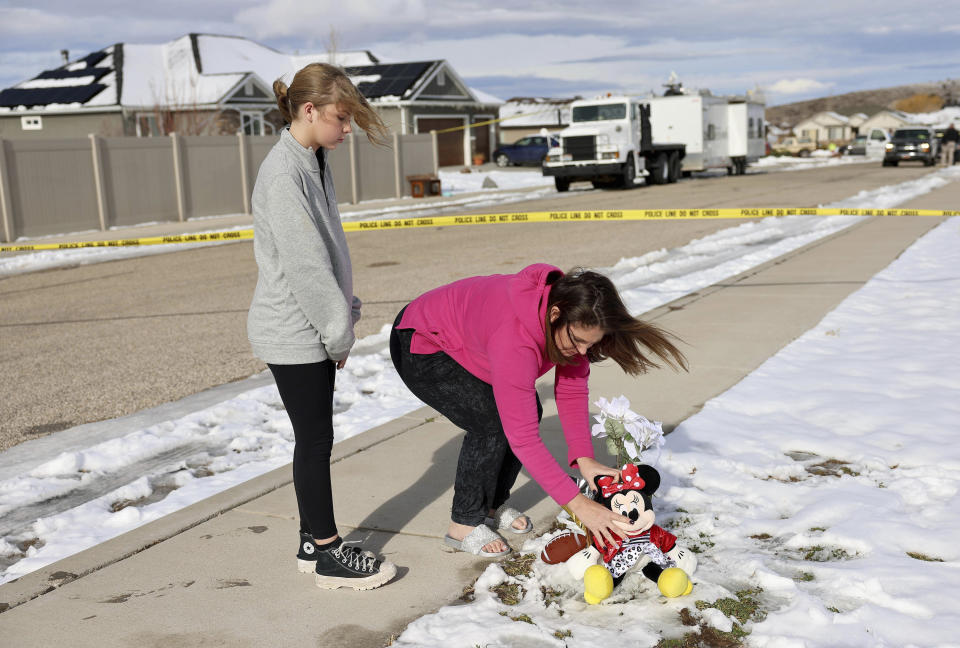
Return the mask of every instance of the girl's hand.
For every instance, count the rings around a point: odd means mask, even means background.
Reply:
[[[569,502],[566,506],[594,536],[598,536],[607,544],[615,544],[615,538],[626,538],[625,532],[618,526],[623,517],[600,504],[591,500],[582,494],[578,494],[574,499]]]
[[[591,489],[595,489],[596,485],[594,481],[595,478],[602,475],[608,475],[614,477],[615,481],[619,482],[621,478],[619,470],[609,467],[589,457],[581,457],[576,460],[581,474],[588,483]]]
[[[339,361],[338,361],[336,365],[336,369],[339,370],[343,369],[346,363],[349,356],[349,352],[348,351],[348,355]]]

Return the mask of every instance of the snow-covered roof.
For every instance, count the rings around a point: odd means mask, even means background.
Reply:
[[[500,106],[499,115],[504,127],[559,126],[571,123],[570,104],[580,98],[513,97]]]
[[[175,40],[160,44],[115,44],[37,76],[0,92],[0,111],[23,110],[85,109],[123,106],[128,107],[180,106],[197,107],[215,105],[227,99],[240,84],[251,80],[262,86],[265,102],[272,102],[272,82],[280,77],[289,84],[296,71],[313,62],[332,62],[346,68],[359,88],[371,99],[394,96],[400,97],[414,85],[427,70],[445,62],[383,64],[369,51],[302,54],[288,55],[242,37],[199,34],[189,34]]]
[[[489,104],[504,104],[503,100],[493,95],[472,87],[469,90],[480,103]]]

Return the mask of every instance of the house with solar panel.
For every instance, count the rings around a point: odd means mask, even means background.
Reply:
[[[495,119],[502,101],[468,87],[446,60],[386,63],[367,51],[289,55],[242,37],[201,34],[190,34],[163,44],[117,43],[72,60],[65,54],[62,66],[39,73],[36,77],[0,91],[0,138],[21,139],[75,138],[93,134],[106,137],[185,135],[275,135],[284,124],[275,102],[271,83],[281,77],[289,84],[295,72],[310,62],[331,62],[344,68],[393,131],[402,134],[437,131],[440,165],[469,164],[471,160],[487,159],[497,139],[495,123],[467,129],[462,127]]]

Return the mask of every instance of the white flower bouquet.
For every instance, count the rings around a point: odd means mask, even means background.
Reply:
[[[592,426],[592,434],[599,438],[606,438],[606,446],[609,453],[617,457],[617,465],[620,469],[627,463],[655,465],[659,458],[661,449],[665,442],[661,422],[652,422],[629,409],[630,401],[622,395],[609,401],[602,397],[594,403],[600,410],[600,414],[595,417],[597,423]]]

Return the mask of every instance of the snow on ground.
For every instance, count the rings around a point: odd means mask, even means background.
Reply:
[[[293,444],[292,430],[274,386],[257,388],[209,408],[54,457],[37,456],[31,469],[0,483],[0,583],[25,574],[289,462]],[[860,220],[851,216],[796,217],[753,221],[715,233],[674,250],[663,250],[620,262],[604,271],[614,279],[633,312],[640,313],[750,268]],[[359,341],[345,370],[339,373],[335,401],[337,442],[417,408],[420,403],[403,387],[389,360],[386,329]],[[891,207],[959,177],[960,168],[942,170],[911,182],[860,194],[833,207]]]
[[[960,403],[960,218],[952,218],[925,236],[814,327],[724,394],[713,399],[667,437],[659,467],[663,480],[655,500],[658,521],[700,556],[691,595],[667,600],[643,577],[630,573],[610,599],[595,607],[582,600],[583,587],[562,565],[524,564],[522,557],[488,567],[475,585],[472,603],[445,607],[410,624],[392,646],[640,646],[691,633],[701,633],[701,640],[683,645],[743,645],[719,642],[717,632],[748,634],[747,645],[778,647],[957,647],[956,628],[960,620],[960,446],[955,442]],[[523,550],[538,555],[546,536],[526,541]]]

